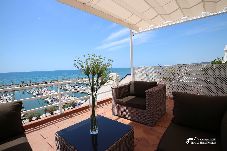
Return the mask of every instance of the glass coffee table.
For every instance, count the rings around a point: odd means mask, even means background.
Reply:
[[[98,126],[98,135],[90,135],[90,119],[87,119],[81,122],[59,131],[55,133],[55,141],[57,146],[57,150],[64,151],[119,151],[130,151],[134,150],[134,131],[132,126],[120,123],[102,116],[97,116]]]

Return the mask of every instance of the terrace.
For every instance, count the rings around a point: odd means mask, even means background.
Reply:
[[[109,12],[102,13],[104,10],[102,4],[84,3],[80,1],[60,0],[60,1],[89,12],[96,15],[123,25],[131,29],[130,42],[131,72],[131,76],[126,78],[126,79],[134,81],[156,81],[167,86],[166,111],[165,115],[152,127],[141,124],[122,118],[112,115],[112,96],[111,89],[101,93],[102,97],[99,99],[97,113],[98,114],[122,123],[133,126],[134,130],[134,149],[139,151],[148,150],[156,150],[156,149],[161,137],[169,125],[173,116],[172,112],[174,106],[172,98],[172,92],[177,91],[203,95],[226,96],[227,92],[226,88],[227,66],[223,65],[211,66],[213,65],[188,65],[165,67],[147,67],[135,68],[133,65],[133,47],[132,38],[133,34],[147,31],[148,30],[159,28],[180,23],[223,13],[226,13],[227,9],[226,10],[227,5],[224,0],[222,1],[214,2],[215,8],[217,4],[217,10],[213,11],[212,7],[206,8],[206,2],[201,1],[200,3],[194,4],[190,7],[192,14],[188,13],[188,17],[180,16],[170,11],[168,14],[172,14],[172,17],[168,18],[168,15],[166,21],[151,20],[150,22],[146,22],[141,18],[142,22],[134,23],[135,21],[132,16],[136,14],[138,18],[147,17],[142,15],[137,11],[131,7],[127,9],[132,15],[128,18],[122,18],[120,9],[123,5],[128,6],[119,1],[115,11],[119,14],[105,14]],[[27,111],[23,111],[23,113],[28,113],[37,110],[41,110],[48,107],[57,105],[59,108],[58,112],[54,115],[35,120],[24,124],[28,141],[34,151],[45,150],[56,150],[55,137],[55,133],[58,131],[89,118],[90,112],[88,104],[84,103],[90,97],[82,97],[77,100],[72,100],[64,102],[60,100],[62,95],[73,93],[73,91],[60,92],[58,89],[58,92],[53,94],[23,99],[20,101],[25,101],[34,100],[38,98],[46,98],[52,96],[57,96],[60,101],[54,104]],[[22,89],[27,89],[56,85],[61,85],[76,82],[74,81],[65,81],[58,83],[49,83],[38,85],[33,85],[21,87],[8,88],[7,91],[12,91]],[[75,108],[63,111],[62,106],[66,103],[78,101],[78,100],[82,100],[84,104]],[[180,11],[186,13],[185,9],[179,4],[178,6]],[[197,5],[203,5],[204,8],[198,8]],[[168,21],[171,18],[177,18],[174,20]],[[107,10],[111,10],[109,4]],[[1,88],[0,92],[6,91]],[[211,9],[208,13],[208,8]],[[114,3],[112,0],[110,3]]]
[[[125,119],[114,116],[113,117],[111,109],[112,107],[111,100],[108,101],[104,103],[100,104],[97,110],[97,114],[104,116],[113,120],[119,121],[120,122],[126,124],[132,125],[134,129],[135,145],[135,151],[151,150],[155,150],[157,146],[162,135],[166,129],[170,122],[172,117],[172,112],[173,102],[170,98],[168,101],[167,99],[167,112],[157,124],[156,126],[152,127],[151,127],[141,124]],[[31,146],[34,151],[45,150],[56,150],[55,139],[55,133],[60,130],[86,119],[90,117],[90,113],[89,109],[85,109],[83,110],[75,111],[75,112],[69,115],[47,122],[44,124],[37,126],[30,125],[25,125],[26,131],[26,135]]]
[[[208,65],[183,65],[163,67],[151,67],[135,68],[135,80],[150,81],[158,81],[158,83],[164,83],[167,87],[166,110],[165,115],[159,120],[155,126],[151,127],[129,120],[112,115],[112,94],[110,91],[110,87],[112,83],[107,84],[105,89],[106,91],[99,93],[103,96],[99,98],[98,105],[97,114],[122,123],[133,126],[134,130],[134,149],[139,151],[146,150],[155,150],[164,132],[165,132],[171,121],[173,116],[173,108],[172,91],[177,91],[198,94],[219,96],[223,96],[227,95],[227,92],[225,88],[227,85],[226,81],[227,69],[227,65],[216,65],[216,68],[210,68],[214,65],[206,64]],[[55,133],[58,131],[80,122],[90,117],[90,109],[85,100],[85,104],[80,106],[60,112],[56,112],[56,114],[23,124],[26,131],[26,136],[31,146],[34,151],[45,150],[56,150]],[[120,85],[124,85],[130,81],[131,76],[129,75],[118,84]],[[45,106],[28,111],[22,111],[26,113],[36,110],[40,110],[49,106]],[[63,106],[66,102],[61,102],[55,105],[61,104],[59,107]],[[63,95],[62,91],[52,95]],[[20,89],[31,89],[28,85],[27,87],[23,87]],[[79,98],[87,100],[90,97]],[[61,84],[70,83],[69,82],[61,82]],[[39,87],[38,85],[34,85],[31,87]],[[22,101],[29,101],[29,98],[28,98]],[[146,76],[146,74],[150,74],[152,76]],[[42,98],[49,97],[47,96],[42,96]],[[77,101],[75,100],[71,100],[68,102]],[[41,87],[46,84],[40,84]],[[176,71],[177,68],[180,71]],[[205,72],[208,75],[204,75]],[[204,81],[210,81],[207,83]],[[50,83],[45,85],[51,85]]]

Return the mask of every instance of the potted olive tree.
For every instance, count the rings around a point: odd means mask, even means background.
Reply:
[[[95,111],[96,107],[97,99],[97,92],[100,87],[107,82],[108,78],[109,70],[112,66],[112,62],[114,62],[110,59],[107,59],[104,57],[93,54],[92,55],[88,54],[87,56],[85,55],[81,58],[74,60],[74,64],[76,68],[80,70],[83,74],[85,74],[89,81],[89,85],[91,93],[91,98],[90,102],[91,110],[91,114],[90,119],[91,123],[90,130],[90,134],[98,134],[98,128]]]

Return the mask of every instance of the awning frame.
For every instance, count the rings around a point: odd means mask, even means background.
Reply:
[[[60,2],[71,6],[77,8],[81,10],[105,19],[116,23],[126,27],[132,30],[134,34],[135,33],[139,33],[147,31],[165,27],[181,23],[198,19],[207,17],[212,16],[218,15],[223,13],[227,13],[227,5],[226,1],[222,8],[217,10],[217,11],[212,12],[208,12],[203,5],[203,11],[205,11],[200,13],[202,14],[198,14],[193,17],[185,16],[184,12],[182,18],[179,18],[175,20],[168,20],[164,19],[164,20],[159,22],[157,25],[150,23],[150,25],[146,27],[140,27],[136,24],[131,23],[125,19],[122,18],[118,16],[115,16],[107,11],[103,10],[99,7],[96,7],[96,4],[90,5],[90,3],[97,3],[100,1],[96,0],[70,0],[57,0]],[[113,1],[117,5],[121,6],[125,4],[120,1],[116,0],[110,0]],[[130,11],[132,12],[128,11],[133,15],[137,15],[137,11]],[[201,2],[195,5],[196,6],[199,4],[203,3],[208,3],[209,1],[204,1],[202,0]],[[181,8],[178,3],[179,2],[176,2],[181,12],[182,12],[182,9],[187,9],[185,8]],[[210,1],[210,2],[214,3],[218,3],[220,1],[214,2],[216,1]],[[163,14],[157,13],[160,17]],[[148,3],[147,0],[144,0],[144,2]],[[141,18],[139,19],[146,20],[142,18]],[[143,16],[138,16],[141,17]]]
[[[183,8],[177,3],[180,1],[176,1],[177,4],[179,8],[183,15],[182,19],[180,15],[176,20],[168,21],[169,20],[161,21],[160,21],[158,25],[149,24],[149,25],[145,27],[144,26],[140,26],[137,24],[133,24],[126,20],[128,19],[122,19],[125,17],[119,17],[118,14],[115,18],[110,12],[108,9],[100,9],[100,7],[94,8],[96,7],[95,5],[100,1],[94,0],[57,0],[60,2],[65,4],[70,5],[81,10],[97,16],[124,26],[130,29],[130,57],[131,77],[133,82],[135,80],[134,65],[134,60],[133,55],[134,51],[133,46],[133,35],[161,28],[174,25],[199,19],[208,17],[222,14],[227,13],[227,5],[226,0],[223,4],[221,8],[222,9],[216,9],[220,11],[208,12],[207,12],[204,5],[206,4],[204,3],[209,1],[200,0],[202,1],[195,5],[197,5],[201,3],[203,3],[203,10],[199,11],[200,12],[196,15],[192,17],[185,16],[185,15],[182,10],[183,9],[189,9],[187,8]],[[113,0],[111,0],[117,4],[124,5],[120,2],[122,1]],[[215,3],[222,2],[222,0],[218,0],[220,1],[210,1],[210,2]],[[131,11],[132,15],[137,13],[137,11]],[[91,5],[88,3],[96,2],[95,4]],[[142,15],[140,19],[141,20],[143,20],[143,15]],[[144,0],[144,2],[148,3],[147,0]],[[106,3],[102,5],[102,6],[106,6]],[[161,15],[162,14],[158,13],[157,14],[161,16]],[[204,9],[206,12],[202,12]],[[112,3],[113,7],[114,3]],[[130,5],[129,2],[128,5]],[[189,16],[191,16],[190,13]],[[200,14],[201,11],[201,16]]]

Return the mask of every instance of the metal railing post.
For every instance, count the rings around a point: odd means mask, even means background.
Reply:
[[[63,113],[62,104],[62,98],[61,100],[62,97],[60,91],[60,84],[58,84],[58,95],[59,105],[59,109],[60,113],[58,114],[62,114]]]
[[[131,29],[130,31],[130,60],[131,74],[131,81],[135,81],[135,78],[134,65],[133,50],[133,33]]]
[[[5,95],[3,93],[3,102],[6,102]]]

